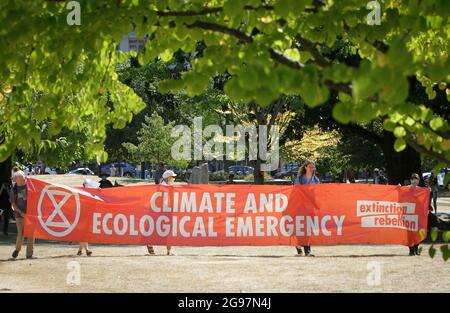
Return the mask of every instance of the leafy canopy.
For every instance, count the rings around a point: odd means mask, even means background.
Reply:
[[[397,138],[395,149],[401,152],[407,144],[445,164],[450,164],[450,128],[447,117],[437,115],[425,103],[415,104],[408,101],[409,81],[413,78],[421,82],[431,100],[439,93],[450,94],[447,84],[450,80],[450,18],[450,8],[446,0],[386,0],[381,3],[381,25],[367,25],[367,2],[358,0],[193,0],[189,1],[169,0],[115,0],[81,1],[81,26],[67,26],[65,3],[50,1],[3,0],[0,12],[0,91],[0,132],[4,138],[0,147],[0,159],[5,159],[15,148],[28,149],[34,144],[39,144],[42,126],[48,127],[50,134],[58,135],[63,126],[85,132],[91,137],[87,150],[104,158],[102,152],[106,123],[122,128],[143,105],[133,92],[117,80],[115,65],[127,56],[116,51],[116,44],[133,26],[139,37],[149,33],[146,52],[138,55],[139,63],[147,63],[157,57],[167,62],[176,51],[194,52],[198,41],[206,44],[202,56],[192,61],[192,69],[182,75],[182,79],[167,80],[159,86],[165,91],[185,89],[189,96],[199,95],[208,87],[210,76],[227,71],[232,77],[225,85],[225,93],[234,101],[254,101],[264,107],[284,94],[299,94],[310,107],[321,105],[337,92],[339,99],[333,110],[334,119],[342,123],[366,123],[376,118],[383,118],[385,130],[392,131]],[[325,55],[337,40],[346,41],[363,59],[358,65],[329,60]],[[43,91],[43,96],[36,100],[33,96],[34,90]]]

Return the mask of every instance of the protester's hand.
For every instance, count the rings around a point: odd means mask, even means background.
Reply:
[[[23,213],[15,203],[13,203],[12,207],[13,211],[17,213],[20,217],[23,217]]]

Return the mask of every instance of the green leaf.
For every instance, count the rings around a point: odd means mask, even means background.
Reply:
[[[383,125],[384,129],[388,131],[393,132],[395,128],[397,125],[397,124],[388,119],[385,119],[383,123]]]
[[[434,257],[436,253],[436,250],[433,246],[433,244],[429,249],[429,255],[431,258],[435,258]]]
[[[350,122],[352,114],[352,107],[351,103],[345,102],[338,102],[333,108],[332,114],[334,119],[343,124],[347,124]]]
[[[291,49],[288,49],[284,51],[284,55],[290,59],[292,59],[294,61],[300,61],[301,55],[300,57],[300,52],[295,48]]]
[[[436,131],[437,130],[444,126],[444,120],[440,117],[435,117],[437,118],[433,118],[430,122],[430,127],[434,130]]]
[[[424,240],[426,237],[426,230],[422,228],[422,229],[419,230],[419,235],[422,240]]]
[[[226,1],[223,6],[224,13],[229,16],[232,17],[238,16],[241,14],[242,6],[242,1],[240,0],[226,0]]]
[[[274,10],[276,14],[282,17],[285,17],[289,15],[290,11],[289,0],[280,0],[276,2],[274,6]]]
[[[369,75],[366,74],[359,77],[353,81],[353,93],[355,98],[358,99],[365,99],[371,96],[377,91],[377,87],[378,87],[374,82]]]
[[[393,131],[395,137],[400,138],[404,138],[402,137],[406,136],[406,132],[405,128],[401,126],[397,126],[396,128],[395,126],[394,133]]]
[[[170,49],[167,49],[159,55],[162,61],[167,62],[171,60],[172,58],[173,53],[172,52]]]
[[[406,46],[404,41],[400,39],[396,40],[390,44],[388,52],[388,56],[390,61],[390,65],[399,68],[403,69],[405,72],[412,64],[412,58]]]
[[[443,245],[440,247],[441,253],[442,251],[444,261],[447,261],[450,257],[450,250],[448,246],[449,245]]]
[[[394,144],[394,148],[396,152],[400,152],[406,149],[407,144],[403,138],[397,138]]]
[[[434,226],[431,230],[431,239],[434,243],[437,239],[438,235],[438,229],[435,227]]]
[[[450,231],[444,231],[442,235],[443,240],[446,242],[448,242],[450,239]]]
[[[166,93],[173,92],[181,90],[184,86],[184,81],[182,80],[166,80],[159,83],[159,91],[162,93]]]
[[[257,71],[252,67],[247,66],[242,68],[238,75],[239,83],[240,87],[245,89],[254,90],[254,88],[257,88],[260,84],[259,82],[260,78],[258,75]]]

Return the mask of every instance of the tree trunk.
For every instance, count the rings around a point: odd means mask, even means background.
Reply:
[[[261,185],[265,184],[264,183],[264,174],[265,173],[261,172],[261,161],[258,156],[258,159],[251,162],[254,168],[253,177],[254,175],[254,184]]]
[[[11,177],[12,163],[11,157],[8,158],[8,159],[3,162],[0,163],[0,184],[3,183],[8,183]]]
[[[391,132],[384,131],[384,135],[380,145],[383,151],[386,165],[386,173],[389,180],[389,184],[394,185],[403,184],[410,179],[412,173],[422,174],[421,169],[421,163],[420,154],[409,146],[400,153],[395,151],[393,146],[396,138]]]

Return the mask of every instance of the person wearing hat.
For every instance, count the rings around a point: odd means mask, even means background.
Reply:
[[[99,184],[100,188],[110,188],[114,187],[114,186],[111,181],[107,179],[108,175],[109,174],[103,173],[101,173],[100,178],[101,176],[101,181],[100,179]]]
[[[12,258],[16,259],[18,255],[21,250],[24,238],[24,218],[27,213],[27,181],[26,176],[24,172],[19,170],[14,173],[13,177],[15,182],[10,195],[10,202],[13,210],[13,214],[15,218],[16,222],[17,232],[17,237],[15,249],[12,254]],[[26,259],[33,259],[34,240],[33,236],[27,238]]]
[[[166,170],[162,175],[162,180],[160,183],[160,185],[171,186],[175,182],[175,178],[177,175],[171,170]],[[155,255],[155,253],[152,245],[147,245],[147,249],[149,254],[151,255]],[[166,246],[167,250],[167,255],[174,255],[171,251],[172,246]]]
[[[178,175],[171,170],[167,170],[163,173],[162,178],[161,185],[168,185],[166,186],[172,185],[175,181],[175,177]]]

